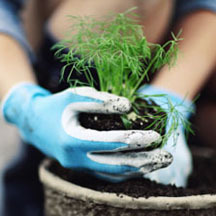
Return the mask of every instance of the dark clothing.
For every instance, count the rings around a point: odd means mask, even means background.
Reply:
[[[0,216],[13,216],[17,215],[24,216],[43,216],[43,191],[42,186],[38,179],[38,166],[40,162],[44,156],[37,150],[31,146],[25,143],[21,143],[20,151],[17,157],[7,167],[3,175],[3,197],[4,195],[3,204],[3,211]]]

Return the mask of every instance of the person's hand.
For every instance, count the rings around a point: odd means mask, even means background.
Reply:
[[[150,152],[132,152],[128,150],[147,147],[153,143],[157,143],[161,141],[161,137],[157,132],[149,130],[149,131],[130,130],[120,131],[98,131],[84,128],[79,124],[78,116],[80,112],[94,113],[117,114],[125,113],[129,111],[131,107],[130,102],[125,98],[102,92],[97,91],[89,87],[71,88],[56,94],[52,94],[48,91],[36,85],[23,83],[16,86],[9,92],[3,103],[3,115],[8,122],[15,124],[18,128],[23,139],[27,142],[33,145],[47,155],[56,159],[65,167],[75,169],[80,169],[103,174],[129,174],[148,173],[152,171],[169,165],[172,160],[172,156],[164,150],[157,149]],[[128,151],[123,154],[122,151]]]
[[[184,125],[183,125],[187,119],[194,108],[192,102],[180,96],[163,89],[158,88],[151,85],[146,85],[140,89],[139,92],[145,99],[145,95],[148,95],[147,100],[151,99],[157,104],[165,111],[171,111],[168,115],[167,123],[165,133],[171,133],[167,141],[162,149],[163,149],[169,152],[173,155],[173,161],[171,165],[167,167],[153,172],[145,175],[145,177],[160,183],[167,184],[174,184],[177,186],[181,186],[185,187],[187,183],[187,180],[192,171],[192,157],[185,138]],[[171,105],[175,110],[171,110]],[[170,128],[174,126],[177,128]],[[177,110],[178,114],[175,114]],[[176,127],[178,123],[178,127]],[[172,133],[169,132],[172,131]]]

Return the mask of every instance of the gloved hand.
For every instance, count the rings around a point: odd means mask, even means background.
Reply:
[[[140,131],[136,130],[126,131],[99,131],[83,128],[79,123],[78,118],[79,112],[96,113],[104,113],[109,114],[114,113],[118,114],[128,112],[131,106],[127,99],[103,92],[99,92],[94,89],[89,87],[71,88],[56,94],[52,94],[48,91],[36,85],[32,84],[22,83],[13,88],[5,99],[2,108],[4,117],[7,121],[16,125],[25,141],[33,145],[47,155],[56,159],[65,167],[69,168],[86,170],[103,174],[113,174],[148,173],[156,169],[167,166],[171,163],[172,159],[171,155],[165,151],[157,149],[150,152],[141,153],[131,152],[124,154],[120,151],[142,148],[161,141],[160,135],[154,131]]]
[[[187,177],[191,174],[192,170],[192,157],[186,141],[185,136],[184,128],[180,119],[174,119],[178,118],[174,112],[172,113],[168,113],[167,125],[166,126],[165,133],[168,133],[172,124],[175,120],[179,120],[179,125],[176,129],[171,135],[168,139],[166,145],[161,149],[163,149],[169,152],[173,155],[173,161],[171,165],[167,167],[153,172],[145,175],[145,177],[160,183],[167,184],[175,184],[176,186],[180,186],[185,187],[187,183]],[[170,109],[170,101],[175,109],[179,114],[181,118],[187,120],[191,113],[194,109],[194,105],[188,100],[180,96],[163,89],[158,88],[151,85],[145,85],[138,91],[142,95],[148,95],[147,100],[151,99],[162,108],[166,111]],[[166,95],[165,97],[161,97],[157,95]]]

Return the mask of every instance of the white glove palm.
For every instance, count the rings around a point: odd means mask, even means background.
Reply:
[[[169,110],[170,102],[172,103],[172,107],[178,112],[168,113],[168,118],[165,133],[170,133],[170,129],[172,124],[177,122],[179,124],[174,127],[176,127],[172,132],[165,145],[162,149],[167,151],[173,155],[173,160],[172,164],[168,167],[153,172],[145,175],[145,177],[163,184],[175,184],[176,186],[180,186],[185,187],[187,183],[187,180],[192,171],[192,156],[186,142],[184,129],[183,125],[189,116],[191,111],[193,111],[193,104],[189,101],[180,97],[181,96],[168,92],[167,90],[161,89],[150,85],[146,85],[138,91],[144,95],[148,95],[148,99],[150,98],[163,109],[166,111]],[[164,97],[159,97],[154,95],[164,95]],[[179,116],[174,116],[178,114],[181,116],[181,121]],[[175,118],[179,119],[176,122]]]
[[[160,170],[155,171],[146,175],[145,176],[145,177],[160,183],[165,184],[175,184],[175,185],[180,187],[181,186],[185,187],[187,183],[187,179],[190,174],[191,174],[192,170],[192,156],[185,139],[184,131],[180,128],[178,131],[178,137],[176,142],[174,146],[173,143],[173,137],[170,137],[167,143],[163,148],[165,150],[171,153],[173,157],[173,161],[172,164],[167,167]]]

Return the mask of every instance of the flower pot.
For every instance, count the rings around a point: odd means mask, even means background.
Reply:
[[[113,216],[117,215],[126,216],[134,215],[139,216],[152,216],[157,215],[163,216],[174,215],[176,216],[185,214],[188,215],[195,215],[197,216],[202,215],[210,216],[216,215],[216,195],[212,194],[193,195],[177,197],[159,196],[152,196],[147,198],[143,197],[135,198],[123,194],[102,192],[83,187],[65,180],[59,176],[51,172],[49,168],[56,162],[47,158],[41,165],[39,170],[41,182],[44,184],[45,198],[45,216],[73,216],[71,215],[85,216],[108,215]]]

